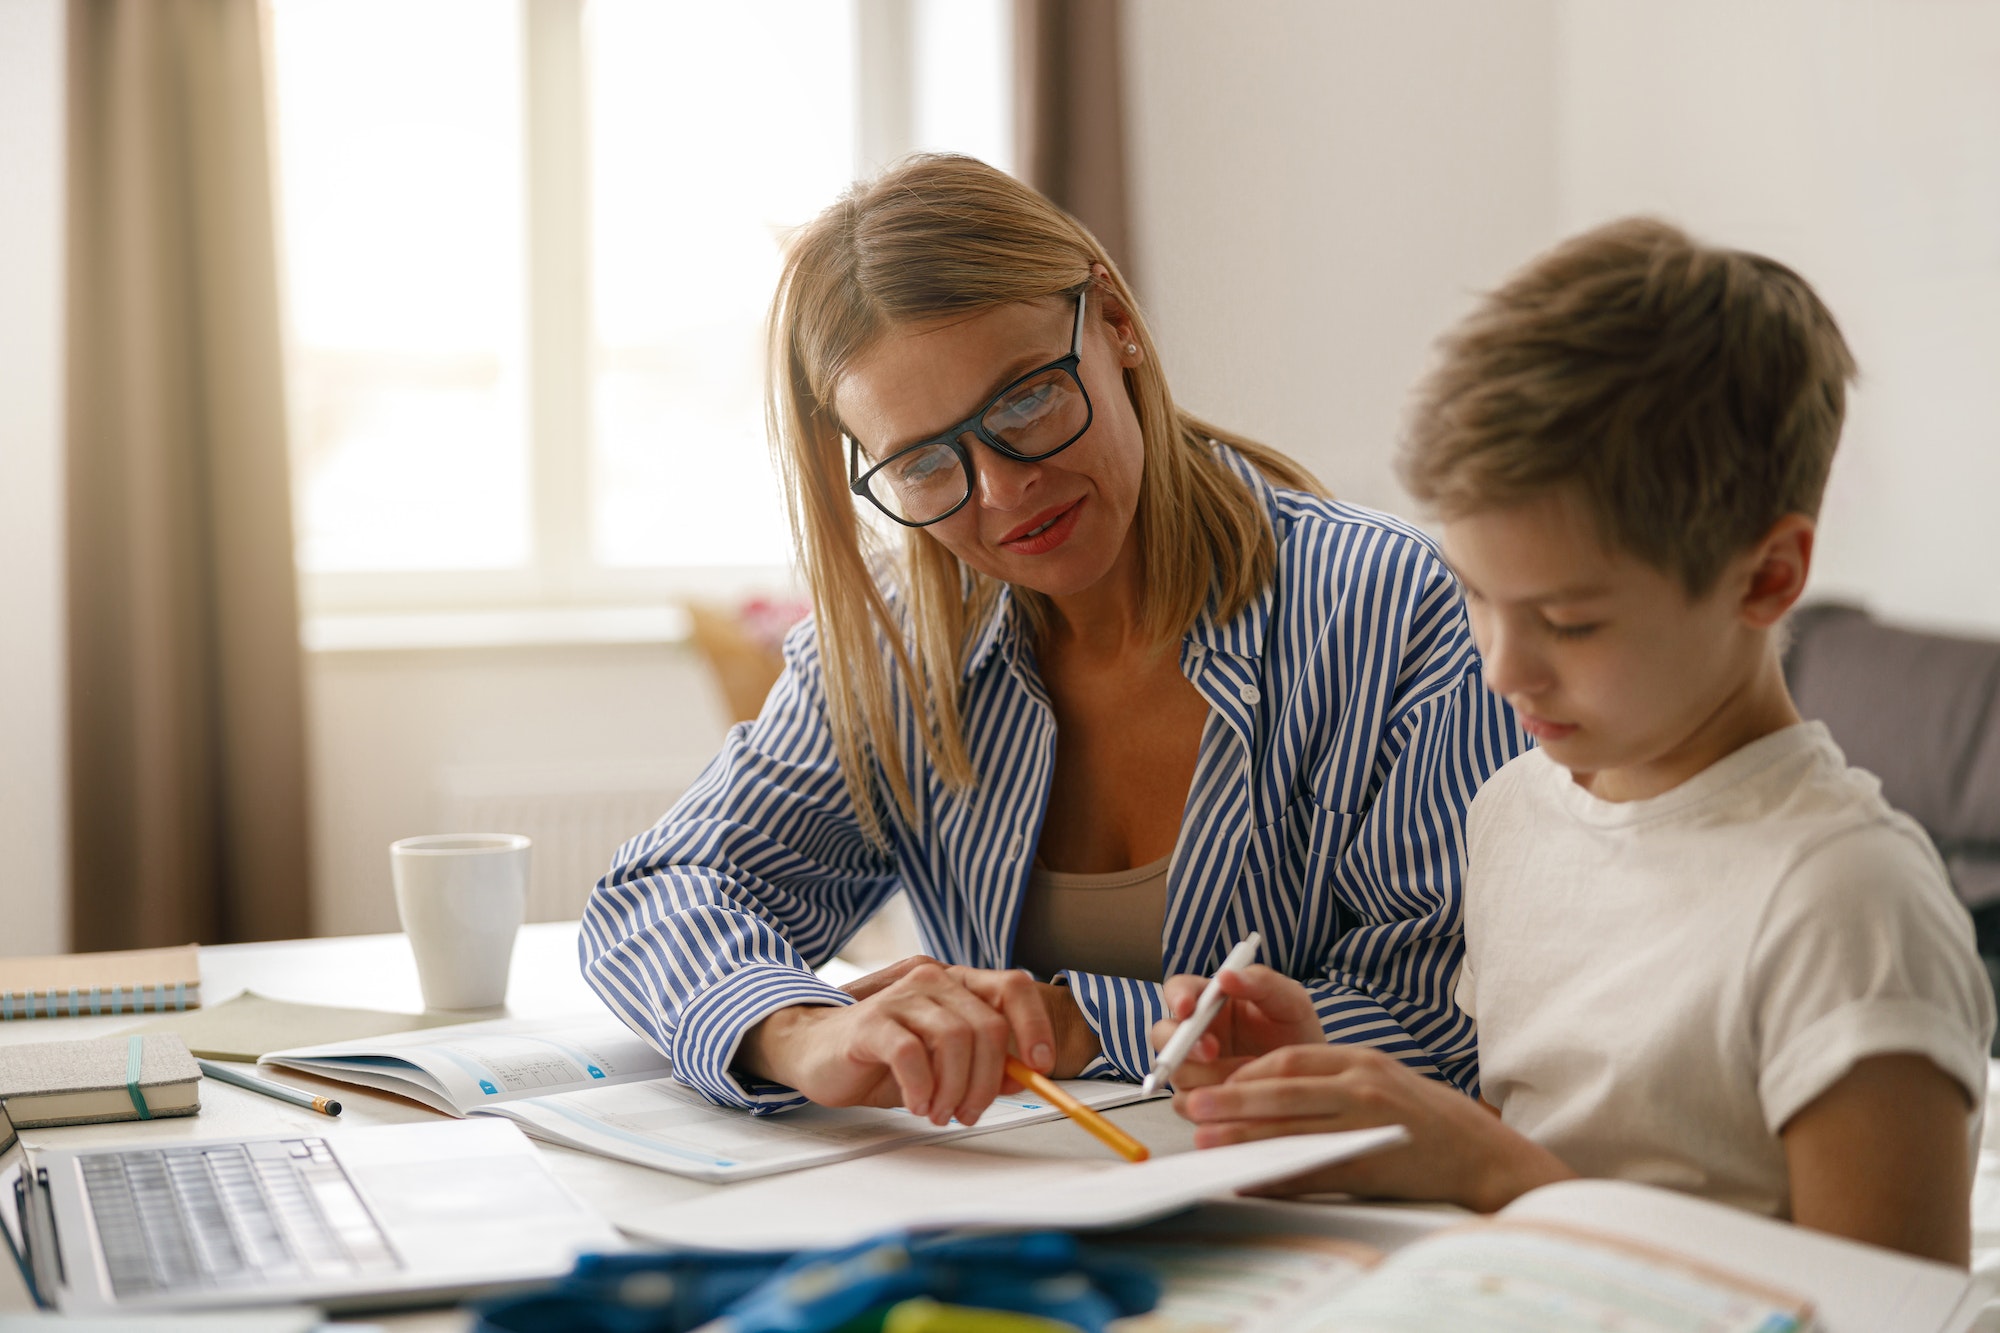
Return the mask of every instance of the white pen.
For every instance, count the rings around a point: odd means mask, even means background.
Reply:
[[[1176,1030],[1155,1058],[1152,1068],[1142,1084],[1143,1093],[1150,1095],[1160,1090],[1174,1074],[1220,1010],[1225,999],[1220,984],[1221,973],[1241,970],[1254,961],[1261,944],[1260,934],[1252,932],[1231,950],[1200,995],[1193,1015]]]

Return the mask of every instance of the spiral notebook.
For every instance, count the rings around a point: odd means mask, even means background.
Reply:
[[[196,945],[192,944],[170,948],[0,959],[0,1021],[34,1018],[84,1016],[105,1014],[182,1011],[200,1006],[200,972]]]

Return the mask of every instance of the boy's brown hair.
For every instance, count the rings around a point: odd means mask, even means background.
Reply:
[[[1681,578],[1691,596],[1707,593],[1729,559],[1756,542],[1785,513],[1816,515],[1844,416],[1846,382],[1856,374],[1853,359],[1831,314],[1804,280],[1787,267],[1760,255],[1703,246],[1663,221],[1629,217],[1574,237],[1535,261],[1491,295],[1441,342],[1443,361],[1422,387],[1398,470],[1416,499],[1446,516],[1513,503],[1565,484],[1578,484],[1605,541]]]

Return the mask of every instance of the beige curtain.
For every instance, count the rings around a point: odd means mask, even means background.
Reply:
[[[69,9],[68,423],[73,937],[77,949],[294,937],[309,930],[301,678],[258,0],[72,0]]]
[[[1016,152],[1020,176],[1088,227],[1136,285],[1130,248],[1120,20],[1122,0],[1015,0],[1016,104]]]

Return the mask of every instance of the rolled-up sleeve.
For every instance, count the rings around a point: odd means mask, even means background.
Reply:
[[[720,754],[661,822],[620,849],[585,909],[579,948],[585,978],[612,1009],[669,1057],[676,1078],[719,1103],[768,1113],[805,1101],[794,1089],[742,1080],[730,1070],[744,1035],[770,1013],[795,1005],[843,1005],[853,1000],[813,974],[898,887],[893,865],[863,834],[837,761],[827,720],[816,638],[809,621],[793,631],[785,645],[785,669],[757,720],[733,727]]]

